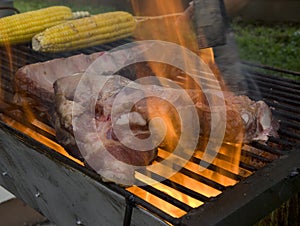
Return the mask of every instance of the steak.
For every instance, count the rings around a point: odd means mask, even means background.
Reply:
[[[53,83],[59,78],[72,75],[75,73],[84,72],[97,57],[103,54],[102,52],[98,52],[90,55],[80,54],[65,58],[58,58],[53,60],[27,65],[24,66],[17,71],[14,77],[14,83],[15,93],[14,102],[19,105],[28,107],[32,109],[35,113],[41,116],[47,121],[51,121],[51,115],[53,111],[53,102],[54,98]]]
[[[269,136],[277,137],[278,135],[277,131],[279,128],[279,121],[275,119],[272,115],[271,109],[269,107],[264,101],[254,101],[244,95],[235,95],[230,92],[223,92],[221,97],[216,93],[211,94],[215,99],[224,98],[224,103],[226,114],[218,114],[217,120],[212,125],[212,113],[216,113],[224,106],[214,105],[210,105],[204,101],[198,101],[196,97],[195,104],[197,107],[201,128],[201,138],[210,138],[214,139],[214,134],[211,134],[211,129],[213,128],[217,130],[221,129],[222,122],[226,122],[224,127],[226,127],[223,142],[245,144],[250,143],[253,141],[259,141],[263,142],[267,141]],[[216,101],[218,104],[220,101]]]
[[[105,180],[124,185],[132,185],[134,181],[134,170],[150,165],[156,156],[156,147],[160,147],[172,153],[178,145],[186,146],[188,142],[192,143],[196,140],[197,146],[202,148],[203,138],[220,139],[214,136],[214,131],[219,130],[219,126],[225,121],[225,128],[223,142],[240,143],[248,143],[254,140],[267,141],[269,136],[277,136],[278,122],[273,119],[269,107],[262,101],[254,102],[246,96],[237,96],[229,92],[223,92],[224,99],[225,114],[218,113],[223,106],[215,105],[209,105],[205,98],[205,94],[198,90],[186,90],[192,102],[187,103],[182,92],[178,89],[156,85],[151,85],[149,90],[142,85],[117,75],[93,75],[87,78],[81,74],[71,76],[59,79],[54,83],[55,95],[55,127],[58,141],[62,144],[71,155],[82,160],[91,168],[101,175]],[[179,143],[183,129],[189,132],[186,144]],[[165,135],[161,122],[157,121],[151,127],[150,123],[157,118],[162,118],[167,128]],[[220,103],[219,99],[223,97],[213,91],[209,91],[214,98],[216,103]],[[147,139],[151,136],[153,144],[158,144],[151,149],[147,147]],[[184,121],[178,111],[190,117],[188,121]],[[219,116],[212,126],[212,116],[214,112]],[[190,113],[195,107],[198,119]],[[200,130],[194,129],[197,124],[199,119]],[[135,101],[137,96],[141,96],[140,101]],[[135,138],[139,138],[142,144],[138,143]],[[129,122],[130,127],[126,127]],[[145,144],[143,148],[143,140]]]
[[[83,85],[84,92],[79,95],[79,99],[75,95],[78,84],[82,77],[82,73],[76,75],[59,79],[54,83],[55,97],[55,106],[56,110],[55,117],[55,126],[57,139],[66,149],[70,154],[84,161],[86,166],[90,167],[102,176],[104,180],[114,182],[123,185],[132,185],[134,182],[134,173],[137,168],[143,167],[149,165],[155,159],[157,151],[156,148],[148,150],[136,150],[123,144],[126,138],[128,144],[133,142],[131,139],[137,138],[142,139],[150,136],[150,132],[147,124],[149,119],[147,112],[147,106],[144,101],[135,105],[133,109],[129,112],[126,111],[126,107],[121,103],[115,107],[114,117],[118,119],[114,123],[112,120],[112,109],[114,101],[122,88],[129,84],[130,80],[119,76],[99,76]],[[87,95],[96,83],[103,83],[103,87],[96,99],[91,98],[81,99],[81,95]],[[144,91],[137,88],[132,88],[127,91],[127,97],[139,95]],[[128,119],[130,126],[130,130],[126,129],[126,122]],[[122,133],[117,138],[116,134],[116,129]],[[133,136],[128,133],[132,132]],[[123,142],[119,142],[121,138]]]

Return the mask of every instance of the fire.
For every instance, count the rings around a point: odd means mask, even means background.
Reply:
[[[188,203],[191,207],[195,208],[203,204],[203,202],[189,196],[185,195],[179,191],[175,189],[169,187],[141,174],[137,172],[136,174],[136,178],[139,178],[138,179],[146,184],[151,184],[152,187],[162,192],[171,196],[171,197],[176,199],[184,203]],[[174,217],[182,216],[187,213],[186,212],[177,207],[158,197],[147,192],[141,188],[136,186],[134,186],[127,189],[127,190],[133,193],[142,198],[144,198],[151,203],[155,205],[159,203],[159,207],[164,211],[168,213]]]
[[[176,43],[187,48],[197,54],[211,69],[220,83],[220,85],[225,92],[226,88],[214,60],[214,53],[212,48],[200,49],[198,45],[196,34],[192,24],[191,13],[191,9],[185,9],[180,0],[165,1],[151,0],[152,1],[131,0],[133,8],[138,20],[138,24],[134,35],[137,40],[162,40]],[[199,164],[189,160],[184,167],[187,170],[200,177],[203,177],[222,185],[227,186],[235,185],[238,181],[236,178],[227,176],[225,172],[237,175],[250,175],[251,173],[246,170],[242,170],[239,166],[242,144],[242,142],[233,143],[227,142],[223,142],[216,158],[212,163],[213,169],[200,170]],[[191,176],[187,176],[179,171],[168,179],[173,182],[180,184],[197,192],[208,197],[213,197],[218,195],[222,192],[195,179]],[[179,217],[184,216],[185,212],[157,197],[147,192],[141,187],[130,187],[129,191],[157,206],[165,212],[175,217]],[[144,178],[143,174],[137,173],[136,178],[157,189],[194,208],[201,206],[203,203],[192,199],[187,195],[167,187],[157,182]],[[156,76],[171,78],[171,79],[176,77],[169,65],[165,65],[157,62],[148,62],[148,64]],[[167,166],[158,165],[160,167],[150,169],[151,172],[164,176],[164,172],[168,172]],[[200,149],[196,150],[193,157],[200,160],[205,150],[201,146]],[[158,156],[163,159],[167,158],[171,152],[159,149]],[[195,85],[187,78],[183,87],[187,89],[194,89]],[[164,120],[170,130],[174,129],[170,120]],[[183,57],[187,68],[192,63]],[[178,156],[177,161],[185,161]],[[172,142],[172,138],[168,139]]]
[[[50,139],[31,129],[20,123],[5,115],[1,115],[1,120],[7,124],[8,125],[14,128],[31,137],[37,141],[47,146],[61,154],[69,158],[75,162],[79,164],[83,165],[83,163],[77,159],[71,156],[66,152],[64,148],[55,142]],[[44,131],[48,131],[52,134],[55,134],[54,130],[49,127],[43,123],[36,120],[34,120],[33,124],[35,124],[42,129],[46,130]]]
[[[10,43],[4,43],[4,45],[1,49],[0,55],[1,53],[0,60],[0,66],[2,65],[2,61],[3,61],[2,57],[4,56],[8,58],[8,60],[9,64],[7,66],[9,70],[10,75],[8,76],[12,77],[13,75],[13,68],[11,48],[9,44]],[[5,80],[2,73],[0,75],[0,82],[1,86],[0,91],[0,98],[4,98],[3,87],[4,89]],[[3,50],[3,54],[2,52]]]

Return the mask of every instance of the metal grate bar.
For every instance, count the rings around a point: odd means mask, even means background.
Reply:
[[[281,92],[273,92],[275,91],[271,90],[268,88],[259,87],[260,91],[261,91],[256,97],[262,96],[261,97],[269,99],[273,101],[273,102],[277,102],[276,101],[281,104],[287,104],[291,106],[294,106],[296,111],[300,109],[299,108],[295,108],[300,106],[300,99],[299,97],[294,98],[292,94],[290,94],[288,95]],[[278,95],[282,95],[283,96],[278,96]],[[251,87],[249,88],[253,88],[255,87]],[[277,93],[277,95],[275,94]]]
[[[139,183],[141,183],[142,189],[150,193],[151,194],[155,195],[155,196],[160,198],[177,207],[184,211],[188,212],[193,208],[188,205],[176,199],[169,195],[168,194],[156,189],[155,188],[144,183],[140,181]]]
[[[275,72],[279,72],[281,73],[288,74],[296,76],[300,76],[300,72],[293,71],[279,68],[271,66],[259,64],[245,61],[242,61],[243,64],[248,66],[253,67],[264,69]]]
[[[227,170],[213,164],[209,164],[208,169],[209,169],[216,172],[220,173],[220,174],[232,179],[239,181],[243,178],[243,177],[237,174],[235,174]],[[198,158],[194,157],[193,157],[189,160],[197,164],[201,163],[199,162],[201,161],[206,162]]]
[[[252,172],[256,171],[258,169],[254,166],[246,163],[240,162],[240,166],[242,169],[240,169],[240,176],[243,177],[242,175],[244,175],[243,169],[245,169]],[[221,159],[226,161],[230,161],[230,158],[224,154],[218,153],[216,157],[216,158]],[[258,155],[254,153],[251,153],[251,157],[255,158],[256,159],[262,161],[267,162],[271,161],[268,159],[262,159],[261,156]],[[241,151],[241,155],[248,156],[250,156],[246,153],[248,153],[248,151],[243,149]]]
[[[176,190],[181,192],[184,194],[196,199],[200,201],[205,202],[209,201],[210,198],[200,193],[202,191],[196,192],[178,183],[165,178],[160,175],[156,173],[151,172],[151,178],[152,178],[157,181],[161,181],[161,183],[169,187],[176,189]],[[147,176],[149,176],[148,173],[147,171]],[[139,172],[141,172],[140,170]]]
[[[281,110],[285,112],[290,112],[291,114],[291,112],[295,114],[298,114],[300,119],[300,110],[299,110],[300,108],[295,108],[295,107],[284,104],[279,104],[278,102],[267,100],[265,100],[265,102],[274,108],[276,111],[273,110],[274,113],[276,113],[277,110]]]
[[[240,161],[240,167],[244,169],[248,170],[252,172],[254,172],[258,170],[258,168],[245,163],[242,161]]]
[[[293,97],[291,94],[289,97],[281,92],[276,92],[278,93],[272,91],[272,94],[271,91],[269,89],[261,88],[259,89],[263,92],[262,97],[264,98],[271,99],[280,103],[281,104],[287,104],[295,107],[295,111],[299,110],[300,102],[299,103],[300,98],[293,98]],[[288,97],[283,97],[286,96]]]
[[[286,87],[290,88],[295,89],[300,86],[300,81],[296,80],[293,80],[289,78],[286,78],[268,74],[266,73],[260,72],[255,69],[251,68],[253,69],[247,71],[247,73],[245,73],[245,77],[250,79],[251,80],[259,81],[264,82],[272,82],[271,85],[274,86],[278,86],[280,89],[280,86]]]
[[[295,144],[295,141],[292,142],[282,138],[278,138],[270,137],[269,139],[269,143],[273,143],[282,147],[286,148],[287,150],[291,149],[289,148]]]
[[[251,152],[247,150],[242,150],[242,154],[245,156],[254,158],[264,163],[268,163],[272,162],[272,160],[256,154]]]
[[[253,142],[252,141],[251,146],[263,151],[273,154],[278,155],[284,155],[287,153],[284,151],[282,151],[278,149],[276,149],[267,145],[262,144],[258,142]]]
[[[183,193],[188,195],[189,196],[194,198],[203,202],[206,202],[210,200],[210,198],[206,197],[207,196],[201,194],[181,185],[178,183],[168,180],[163,180],[161,183],[176,189],[177,190]]]
[[[285,83],[279,83],[278,81],[274,83],[273,84],[274,77],[272,81],[272,79],[259,77],[255,77],[255,83],[260,87],[268,87],[272,92],[277,91],[281,91],[286,93],[283,94],[289,94],[289,97],[292,93],[293,94],[297,95],[298,93],[300,96],[300,92],[299,88],[300,86],[296,85],[292,87],[291,85],[286,86],[288,85]],[[271,85],[270,83],[271,81]]]
[[[300,118],[299,116],[292,114],[290,114],[294,112],[290,112],[279,110],[275,111],[274,114],[275,116],[279,116],[279,119],[283,119],[288,120],[286,119],[292,120],[296,122],[299,122]]]
[[[280,124],[283,128],[288,129],[290,129],[294,131],[296,130],[300,130],[300,124],[295,122],[296,123],[292,122],[294,123],[287,121],[282,121]]]
[[[295,139],[298,141],[297,143],[299,143],[300,139],[300,135],[298,133],[297,134],[295,130],[295,132],[290,132],[286,130],[282,130],[280,129],[279,131],[281,134],[286,136],[287,137]]]
[[[215,171],[224,176],[238,181],[242,179],[242,176],[233,173],[227,170],[213,164],[209,164],[208,170],[209,169]],[[182,157],[184,159],[189,159],[189,162],[196,163],[194,164],[199,165],[201,160],[201,159],[194,156],[190,158],[188,155],[183,152],[181,154],[180,152],[180,157]],[[164,159],[159,157],[158,156],[158,161],[162,161]],[[176,163],[175,164],[176,166]]]
[[[224,191],[226,187],[220,184],[205,177],[195,173],[190,170],[183,168],[178,172],[180,172],[198,181],[208,185],[209,186],[218,190],[223,191]]]

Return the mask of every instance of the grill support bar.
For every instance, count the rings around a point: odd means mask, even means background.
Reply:
[[[131,225],[131,221],[133,210],[134,205],[135,207],[135,200],[134,202],[135,197],[132,195],[127,198],[126,199],[126,205],[125,214],[123,222],[123,226],[129,226]]]
[[[283,159],[279,159],[268,165],[232,188],[226,190],[221,194],[219,198],[192,211],[183,217],[182,224],[185,225],[194,225],[241,226],[252,225],[274,210],[279,207],[296,193],[300,191],[300,150],[296,150],[291,152],[288,156]]]

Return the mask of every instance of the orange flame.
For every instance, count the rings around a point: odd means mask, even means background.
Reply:
[[[10,126],[33,138],[37,141],[47,146],[61,154],[69,158],[79,164],[83,165],[83,163],[77,159],[72,157],[66,152],[64,148],[55,142],[50,139],[31,129],[20,123],[5,115],[1,115],[1,120]],[[54,132],[51,128],[39,121],[35,120],[34,123],[38,125],[38,126],[46,131],[48,130],[50,133],[54,134]]]
[[[162,40],[176,43],[189,49],[198,55],[211,69],[219,81],[222,88],[226,90],[220,74],[214,60],[214,53],[212,48],[202,49],[199,48],[195,31],[193,27],[190,13],[190,9],[185,10],[180,0],[165,1],[153,0],[131,0],[132,4],[138,23],[134,36],[139,40]],[[224,171],[238,175],[240,174],[249,175],[252,173],[239,168],[242,143],[224,143],[218,152],[219,154],[212,163],[217,170],[207,169],[201,172],[198,164],[190,161],[183,167],[197,175],[208,179],[224,186],[228,186],[235,185],[238,181],[237,179],[228,177]],[[167,179],[175,183],[178,183],[197,192],[208,197],[214,197],[222,192],[200,182],[193,178],[179,172]],[[126,189],[157,206],[162,210],[175,217],[179,217],[184,216],[185,212],[159,198],[148,193],[141,187],[131,187]],[[204,203],[192,199],[188,195],[184,194],[163,185],[157,182],[146,180],[143,175],[137,173],[136,177],[146,183],[184,203],[193,208],[198,207]],[[154,74],[158,76],[164,77],[177,76],[173,72],[169,65],[166,65],[155,62],[147,62]],[[163,159],[169,156],[171,152],[160,149],[157,155]],[[169,169],[163,169],[151,168],[152,172],[164,176],[164,172]],[[189,89],[194,89],[195,85],[190,83],[192,82],[187,79],[183,87]],[[194,154],[195,158],[201,159],[204,150],[197,150]],[[170,120],[164,120],[170,130],[174,129]],[[192,63],[185,59],[184,60],[187,67]],[[161,118],[169,117],[164,115]],[[179,131],[174,131],[175,134]]]

